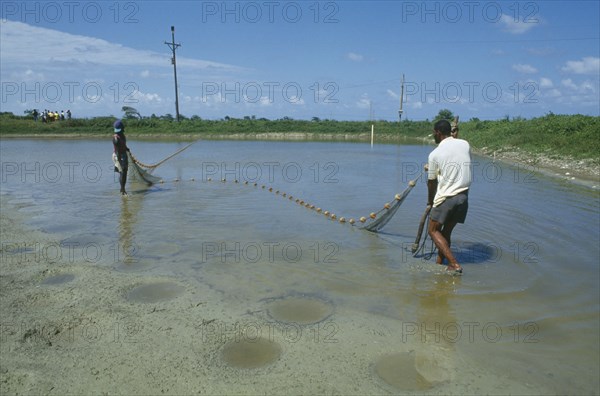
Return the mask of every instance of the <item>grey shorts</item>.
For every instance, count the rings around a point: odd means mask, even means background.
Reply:
[[[441,224],[448,222],[464,223],[468,210],[468,192],[463,192],[451,197],[447,198],[442,204],[436,207],[432,208],[430,216],[431,220],[437,221]]]

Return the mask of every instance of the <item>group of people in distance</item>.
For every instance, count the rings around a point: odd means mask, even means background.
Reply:
[[[72,114],[70,110],[65,111],[61,110],[60,114],[58,111],[51,111],[46,109],[40,114],[37,109],[34,109],[32,113],[33,119],[37,122],[39,117],[43,123],[56,121],[68,119],[70,120],[72,118]]]
[[[438,146],[429,154],[427,166],[428,178],[427,186],[428,190],[428,196],[427,205],[431,207],[428,232],[438,250],[436,263],[442,265],[446,264],[449,272],[454,275],[462,275],[463,269],[450,249],[451,241],[451,234],[456,225],[464,223],[468,209],[468,194],[472,179],[470,144],[465,140],[458,138],[458,125],[452,126],[448,120],[443,119],[436,122],[433,127],[433,134],[435,142]],[[123,197],[127,195],[125,188],[128,168],[128,148],[124,131],[125,127],[121,119],[114,122],[113,147],[114,171],[120,173],[120,192]]]

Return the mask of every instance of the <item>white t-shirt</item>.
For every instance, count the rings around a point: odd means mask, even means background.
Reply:
[[[446,198],[454,196],[461,192],[468,190],[472,180],[470,146],[468,142],[462,139],[456,139],[451,137],[447,137],[439,143],[438,147],[431,152],[428,158],[428,179],[433,180],[438,179],[438,184],[437,191],[434,199],[433,206],[436,207],[443,203]]]

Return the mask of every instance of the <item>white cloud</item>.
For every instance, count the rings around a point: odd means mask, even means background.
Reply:
[[[568,61],[564,67],[562,67],[562,71],[569,72],[577,74],[594,74],[598,75],[600,72],[600,57],[585,57],[580,61]]]
[[[11,74],[10,79],[12,81],[34,82],[45,81],[45,74],[41,73],[35,71],[30,68],[26,69],[28,70],[22,71],[18,71]]]
[[[577,89],[577,85],[569,78],[570,79],[565,79],[561,81],[561,83],[564,87],[575,90]]]
[[[568,78],[561,81],[562,86],[573,91],[580,94],[591,94],[596,93],[597,89],[595,84],[589,81],[584,81],[579,84],[575,83],[572,79]]]
[[[155,93],[144,93],[140,91],[136,91],[132,94],[132,98],[137,102],[150,103],[161,103],[164,101],[163,100],[159,94]],[[188,96],[184,96],[184,101],[188,101],[188,102],[192,99]]]
[[[532,28],[537,25],[538,20],[525,21],[517,20],[512,16],[507,15],[503,14],[500,19],[500,23],[504,28],[504,30],[512,34],[522,34],[526,32]]]
[[[346,54],[347,59],[351,60],[352,61],[359,62],[363,61],[364,57],[365,56],[352,52],[350,52]]]
[[[371,104],[371,102],[369,98],[363,97],[357,102],[356,103],[357,108],[366,109],[370,108]]]
[[[553,82],[549,78],[541,77],[540,79],[540,83],[539,83],[541,88],[549,88],[553,87]]]
[[[172,66],[168,54],[129,47],[94,37],[67,33],[9,20],[2,20],[0,32],[1,51],[0,62],[0,78],[18,89],[6,99],[7,106],[3,106],[4,111],[20,111],[19,106],[69,108],[78,116],[92,116],[119,113],[122,106],[132,100],[138,104],[133,104],[142,114],[164,110],[165,106],[172,103]],[[242,67],[186,57],[178,57],[178,69],[189,87],[192,83],[185,77],[196,78],[230,78],[249,71]],[[220,95],[216,95],[211,99],[203,101],[211,105],[218,106],[222,104]],[[189,103],[189,99],[182,95],[183,103]],[[32,91],[26,95],[20,93]]]
[[[549,90],[547,94],[547,96],[552,97],[559,97],[563,94],[557,89],[553,88],[554,89]]]
[[[332,90],[319,89],[316,93],[317,102],[321,102],[326,103],[330,101],[335,100],[337,92],[338,91]]]
[[[537,69],[534,67],[530,65],[526,64],[516,64],[511,66],[513,69],[520,73],[527,74],[532,74],[537,73]]]
[[[594,84],[589,81],[584,81],[580,86],[581,89],[586,92],[590,92],[594,93],[595,91]]]
[[[84,65],[111,66],[170,67],[169,57],[165,54],[152,51],[135,49],[94,37],[70,34],[55,30],[33,26],[20,22],[7,20],[2,22],[2,29],[0,29],[0,39],[2,43],[2,60],[3,68],[10,65],[31,65],[51,67],[80,68]],[[242,71],[240,67],[208,61],[183,57],[178,59],[178,66],[196,69],[220,69],[224,71]]]
[[[294,96],[292,96],[286,99],[287,102],[293,105],[304,105],[305,103],[304,99],[300,98],[302,97]]]
[[[262,96],[259,102],[261,107],[266,107],[271,106],[273,105],[273,101],[267,96]]]
[[[393,90],[387,89],[387,93],[391,98],[395,99],[399,99],[399,95],[392,91]]]

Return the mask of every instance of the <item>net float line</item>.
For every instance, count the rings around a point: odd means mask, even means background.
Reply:
[[[394,198],[383,205],[381,209],[372,212],[367,216],[351,217],[339,216],[333,212],[325,209],[273,187],[262,184],[252,183],[245,181],[241,184],[255,187],[267,191],[297,204],[324,216],[330,220],[349,225],[372,232],[378,232],[389,222],[415,185],[417,181],[421,176],[409,181],[407,187],[403,192],[395,194]],[[227,184],[228,179],[222,178],[219,182]],[[170,181],[177,183],[181,181],[178,177]],[[240,184],[240,180],[234,179],[233,184]],[[195,183],[196,179],[193,177],[188,180]],[[213,178],[207,178],[206,182],[212,182]],[[164,184],[165,180],[160,180],[159,183]]]

